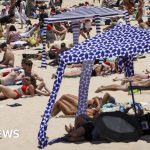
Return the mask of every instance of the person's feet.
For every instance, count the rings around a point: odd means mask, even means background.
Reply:
[[[147,68],[146,70],[146,74],[149,74],[150,72]]]
[[[56,77],[55,73],[54,75],[53,73],[51,79],[55,79]]]
[[[95,92],[96,93],[102,92],[103,90],[103,86],[100,86],[100,88],[99,86]]]

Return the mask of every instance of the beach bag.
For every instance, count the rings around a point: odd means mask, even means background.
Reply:
[[[143,135],[150,135],[150,113],[143,115],[139,117],[139,121],[143,132]]]
[[[94,121],[94,125],[95,127],[92,134],[93,136],[93,140],[105,140],[119,142],[123,142],[136,141],[140,138],[142,134],[142,130],[140,124],[135,116],[131,116],[126,114],[119,111],[115,112],[107,112],[99,115]]]

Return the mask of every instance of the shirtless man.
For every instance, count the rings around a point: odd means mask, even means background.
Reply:
[[[4,53],[2,61],[0,61],[0,69],[11,67],[15,66],[14,65],[14,59],[15,61],[14,55],[10,48],[7,48],[7,44],[5,43],[3,43],[0,47],[2,50],[3,52],[4,50]]]
[[[32,66],[33,66],[33,62],[31,60],[27,60],[25,63],[25,68],[24,66],[25,73],[24,71],[26,77],[27,76],[34,76],[36,80],[41,81],[39,82],[43,82],[43,78],[41,77],[39,77],[39,75],[33,71]]]
[[[25,75],[25,74],[24,72],[26,59],[22,59],[21,66],[21,67],[10,68],[2,69],[0,69],[5,71],[3,72],[4,71],[0,72],[0,84],[7,86],[8,85],[13,85],[20,81],[22,81],[22,79]]]
[[[10,72],[7,76],[5,76],[0,78],[0,84],[7,86],[10,85],[15,85],[17,81],[21,81],[24,75],[22,75],[22,72],[18,70]]]

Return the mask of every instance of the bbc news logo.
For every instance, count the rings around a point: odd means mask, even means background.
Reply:
[[[20,134],[20,131],[17,129],[9,129],[11,130],[0,129],[0,138],[5,138],[6,139],[7,138],[11,139],[12,138],[16,139],[19,138]]]

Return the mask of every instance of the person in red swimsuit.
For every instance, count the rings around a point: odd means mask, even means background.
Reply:
[[[16,99],[17,99],[23,96],[24,95],[29,95],[34,96],[35,94],[35,88],[33,84],[31,83],[33,82],[32,79],[33,81],[32,77],[26,76],[22,79],[23,84],[22,87],[14,90],[9,88],[9,87],[2,85],[0,85],[0,100],[3,100],[11,98]]]

